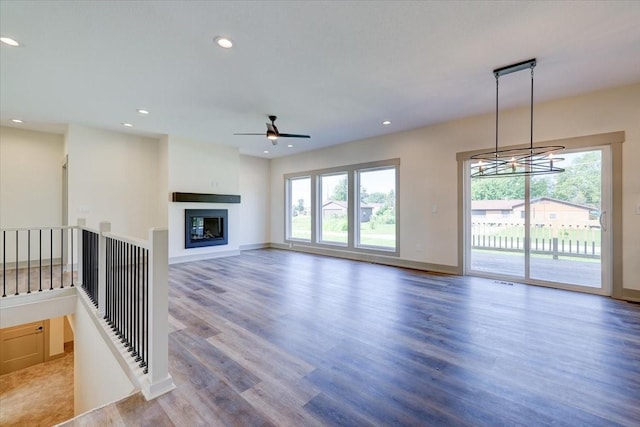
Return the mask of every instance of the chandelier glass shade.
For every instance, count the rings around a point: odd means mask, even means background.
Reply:
[[[493,70],[496,81],[496,129],[495,150],[479,153],[470,157],[472,162],[471,169],[471,178],[504,177],[526,175],[533,175],[552,174],[565,171],[556,165],[564,159],[553,154],[565,149],[564,146],[533,146],[533,71],[536,64],[536,58],[526,61]],[[503,75],[527,69],[531,70],[530,128],[530,139],[528,147],[510,148],[499,150],[498,145],[499,103],[499,77]]]

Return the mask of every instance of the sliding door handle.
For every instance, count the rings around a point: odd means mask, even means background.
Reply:
[[[607,231],[606,223],[605,219],[606,211],[602,211],[600,214],[599,219],[599,221],[602,231]]]

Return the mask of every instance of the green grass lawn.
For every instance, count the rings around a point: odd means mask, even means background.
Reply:
[[[377,224],[373,228],[370,222],[361,224],[360,239],[360,244],[368,246],[377,246],[387,248],[395,248],[395,224]],[[346,244],[348,239],[347,222],[347,217],[340,218],[332,218],[323,220],[322,240],[328,242],[339,243]],[[310,240],[311,236],[311,220],[310,216],[297,216],[292,219],[291,238]]]

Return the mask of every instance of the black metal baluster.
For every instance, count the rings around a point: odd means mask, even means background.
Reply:
[[[73,232],[74,228],[70,228],[70,234],[71,260],[71,287],[74,287],[74,266],[73,268],[74,262],[73,255],[74,251],[73,242]]]
[[[139,355],[140,347],[140,342],[139,344],[140,336],[140,281],[141,277],[140,272],[140,256],[142,252],[143,248],[138,248],[136,259],[136,278],[137,276],[136,285],[136,325],[135,332],[136,330],[135,339],[136,339],[135,346],[135,356]]]
[[[139,263],[139,253],[140,249],[137,245],[135,248],[134,267],[134,281],[133,320],[133,325],[132,345],[133,349],[132,356],[137,356],[138,336],[138,321],[139,311],[138,309],[139,293],[138,289],[139,285],[139,277],[138,273]]]
[[[81,281],[81,285],[84,290],[87,291],[89,284],[87,280],[88,274],[88,266],[90,261],[88,256],[89,250],[88,233],[86,230],[82,230],[82,263],[83,265]]]
[[[91,261],[89,256],[90,252],[90,245],[88,232],[85,230],[83,230],[82,238],[83,240],[82,250],[83,254],[83,262],[82,283],[82,287],[89,296],[90,294],[89,288],[90,286],[89,279],[90,269],[89,271]]]
[[[3,230],[3,290],[2,297],[6,297],[6,230]]]
[[[96,308],[99,303],[98,297],[99,287],[98,282],[99,284],[99,244],[100,236],[97,232],[93,234],[94,244],[94,251],[95,255],[93,263],[94,263],[93,274],[93,291]]]
[[[109,251],[110,255],[110,284],[108,288],[107,288],[109,293],[107,297],[108,319],[108,324],[113,328],[113,312],[114,314],[113,300],[115,299],[114,295],[115,277],[115,266],[116,262],[115,255],[115,245],[113,239],[107,239],[110,249]]]
[[[110,241],[111,245],[111,279],[110,294],[108,303],[110,308],[109,323],[112,327],[114,323],[114,313],[115,308],[114,304],[115,298],[116,274],[117,272],[116,267],[117,259],[116,242],[111,239]]]
[[[122,336],[121,330],[122,320],[122,311],[123,303],[122,304],[123,297],[122,289],[124,278],[123,272],[124,252],[124,246],[122,242],[119,242],[119,282],[117,299],[118,303],[118,308],[117,327],[118,337]]]
[[[114,327],[114,331],[116,330],[119,320],[119,306],[118,302],[120,301],[120,289],[119,289],[121,281],[121,251],[120,242],[115,241],[116,249],[116,269],[117,267],[114,286],[114,316],[113,321]]]
[[[109,296],[110,274],[110,249],[111,240],[108,238],[106,238],[105,245],[105,251],[106,249],[105,258],[106,262],[105,263],[105,305],[104,310],[105,314],[103,318],[106,321],[108,321],[110,307],[109,306]]]
[[[125,243],[125,261],[124,265],[125,271],[124,279],[123,298],[123,337],[122,341],[126,346],[128,331],[128,318],[129,314],[128,310],[129,282],[129,252],[130,248],[128,243]]]
[[[99,287],[98,283],[99,279],[99,256],[97,256],[94,261],[94,271],[93,269],[94,275],[93,285],[94,305],[99,309]],[[96,252],[98,249],[99,241],[101,236],[98,234],[95,235],[96,247]]]
[[[128,336],[128,347],[129,353],[132,349],[133,333],[133,297],[132,299],[133,293],[134,283],[133,266],[133,261],[135,250],[135,245],[130,245],[130,251],[129,274],[129,313]]]
[[[111,282],[109,302],[110,309],[109,320],[109,324],[113,327],[114,312],[115,306],[114,308],[115,294],[116,274],[117,270],[116,269],[116,246],[114,241],[110,239],[111,245]]]
[[[120,279],[118,300],[118,335],[121,339],[122,337],[123,309],[123,299],[124,273],[124,259],[125,249],[124,244],[120,241],[120,266],[119,264],[120,272],[119,271]]]
[[[48,290],[53,290],[53,229],[50,229],[50,289]]]
[[[144,354],[143,359],[141,363],[141,367],[144,367],[143,373],[148,374],[148,366],[147,362],[148,358],[148,347],[149,343],[148,338],[149,331],[148,330],[148,297],[149,293],[148,284],[149,284],[148,277],[148,250],[145,250],[144,271],[145,275],[144,284],[144,294],[143,298],[144,306],[144,313],[143,317],[144,327],[144,348],[143,352]]]
[[[61,228],[61,262],[60,267],[61,281],[60,288],[64,288],[64,237],[64,230],[65,229]]]
[[[132,307],[133,299],[132,301],[133,283],[133,272],[132,263],[135,246],[129,243],[129,252],[128,275],[128,281],[129,285],[128,292],[128,314],[127,335],[127,339],[128,349],[130,352],[131,346],[132,332],[133,314]]]
[[[18,286],[18,275],[19,271],[18,260],[18,241],[19,237],[18,230],[16,230],[16,253],[15,266],[16,270],[15,275],[15,294],[13,295],[19,295]]]
[[[39,292],[42,292],[42,229],[40,229],[39,232]]]
[[[130,270],[129,272],[130,252],[130,245],[127,243],[125,243],[125,275],[123,299],[124,304],[123,317],[123,343],[127,344],[128,338],[129,312],[129,294],[130,290],[129,285],[130,285],[129,280]]]
[[[28,244],[27,243],[28,252],[27,273],[27,294],[31,294],[30,287],[30,239],[30,235],[31,229],[27,230]]]

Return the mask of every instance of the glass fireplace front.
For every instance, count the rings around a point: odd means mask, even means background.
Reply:
[[[207,246],[226,245],[228,241],[227,209],[193,209],[191,210],[185,210],[185,248],[203,247]]]

